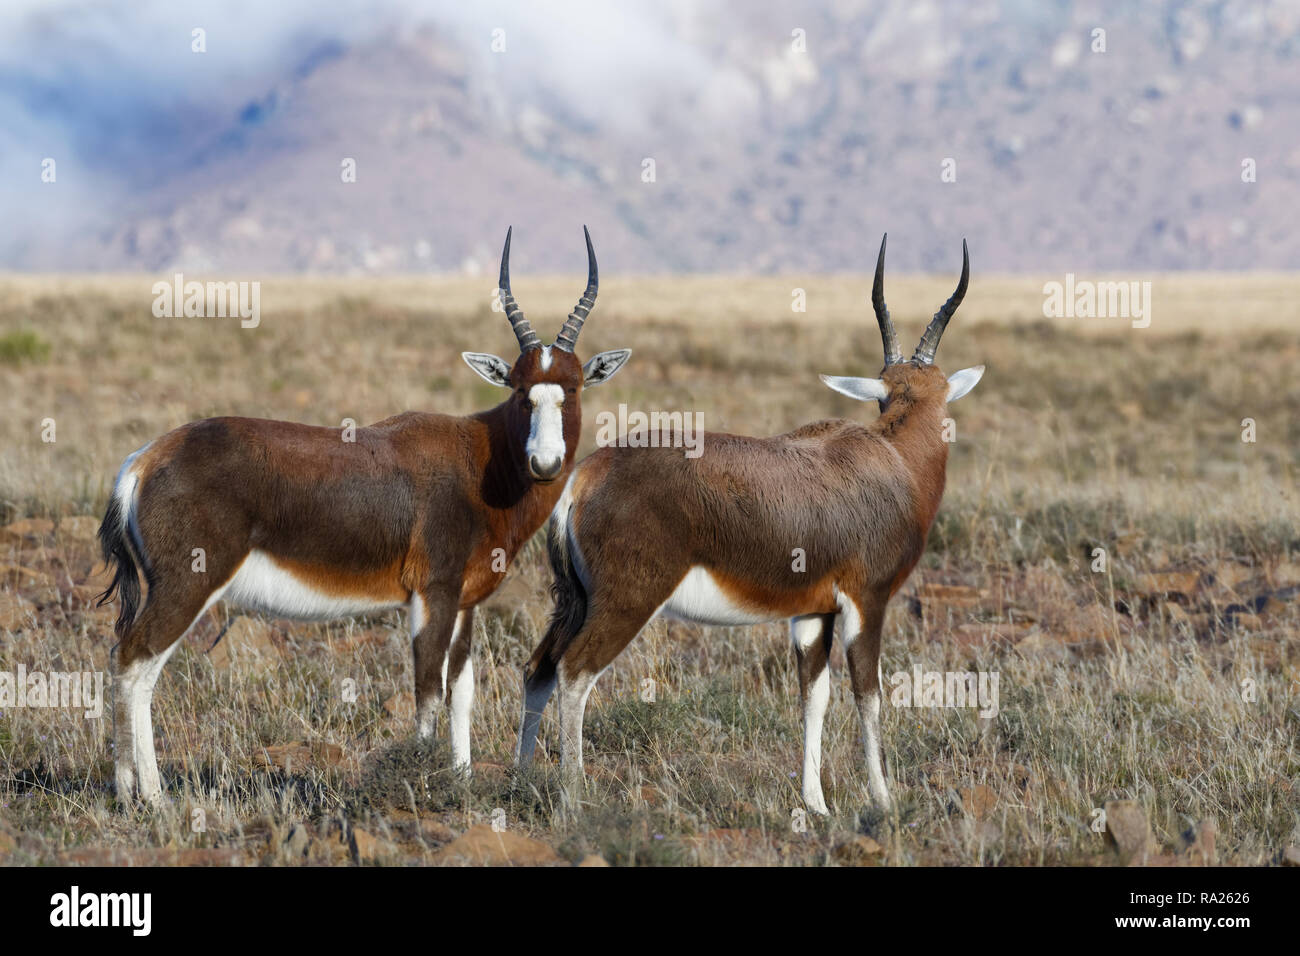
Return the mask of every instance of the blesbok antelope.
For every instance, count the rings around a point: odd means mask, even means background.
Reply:
[[[499,296],[521,351],[512,366],[495,355],[466,352],[462,357],[477,374],[512,393],[497,407],[465,417],[407,412],[355,431],[346,442],[338,429],[248,418],[210,418],[179,427],[131,454],[121,466],[99,535],[105,560],[117,569],[101,601],[120,597],[115,656],[116,783],[121,800],[136,792],[151,803],[162,799],[149,711],[155,682],[181,636],[217,600],[283,617],[325,619],[408,606],[413,648],[418,734],[431,736],[439,702],[446,697],[454,765],[469,769],[469,723],[474,685],[471,658],[473,608],[501,584],[504,569],[551,512],[571,468],[581,430],[580,391],[608,380],[628,360],[629,350],[602,352],[582,366],[573,349],[597,295],[599,272],[588,233],[588,286],[552,346],[543,346],[509,291],[510,230],[501,261]],[[192,553],[202,548],[206,570],[196,574]],[[149,585],[142,608],[139,578]]]
[[[967,290],[969,264],[964,242],[961,282],[928,326],[911,360],[903,360],[883,296],[884,244],[882,240],[871,297],[884,344],[885,366],[880,378],[821,377],[830,388],[859,400],[880,402],[880,416],[868,426],[845,420],[820,421],[770,439],[706,433],[701,457],[689,458],[662,438],[657,448],[605,447],[578,464],[547,527],[556,601],[550,627],[525,668],[523,712],[515,757],[522,766],[532,760],[541,713],[558,681],[561,765],[570,780],[582,777],[582,723],[587,698],[597,677],[657,614],[712,625],[746,625],[788,617],[797,660],[805,727],[802,795],[810,811],[827,813],[820,777],[822,725],[829,698],[828,658],[836,615],[842,616],[842,638],[861,722],[871,797],[884,806],[890,801],[881,758],[879,659],[884,608],[920,558],[944,488],[948,448],[942,437],[946,405],[971,391],[983,373],[983,365],[946,376],[933,364],[940,337]]]

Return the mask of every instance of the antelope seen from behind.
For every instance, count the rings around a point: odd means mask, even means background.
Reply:
[[[547,528],[557,602],[548,631],[525,667],[523,710],[516,752],[519,765],[531,762],[543,708],[558,683],[561,763],[570,780],[582,778],[582,720],[588,695],[598,677],[656,614],[711,625],[743,625],[788,618],[797,659],[805,728],[802,795],[810,811],[828,813],[821,786],[821,731],[829,697],[828,659],[836,616],[842,617],[842,638],[861,722],[871,797],[883,806],[890,802],[881,755],[881,633],[886,605],[919,560],[943,493],[948,447],[941,437],[946,406],[971,390],[983,374],[983,365],[946,376],[933,363],[940,338],[966,291],[970,270],[964,242],[962,276],[955,292],[932,319],[910,361],[903,359],[882,293],[885,245],[882,240],[871,297],[884,345],[885,366],[880,378],[821,377],[828,387],[858,400],[879,402],[880,416],[868,425],[846,420],[820,421],[770,439],[707,433],[702,456],[688,459],[670,440],[653,447],[605,447],[578,464]],[[804,553],[804,566],[791,559],[797,548]]]
[[[608,380],[631,355],[627,350],[604,352],[582,365],[573,351],[598,289],[597,263],[588,233],[588,286],[552,346],[543,346],[509,291],[509,231],[500,264],[500,298],[521,350],[512,365],[491,354],[464,353],[463,358],[481,377],[511,393],[495,408],[464,417],[408,412],[355,431],[348,441],[339,429],[249,418],[211,418],[181,426],[132,453],[121,466],[99,535],[105,559],[116,572],[100,603],[119,595],[114,661],[115,773],[119,799],[162,800],[151,722],[151,700],[156,680],[179,640],[206,610],[219,600],[282,617],[323,620],[399,607],[410,609],[418,734],[431,736],[439,702],[448,702],[453,763],[469,768],[469,723],[474,684],[471,660],[473,609],[500,585],[508,562],[549,516],[572,466],[581,428],[581,391]],[[194,550],[203,549],[203,570],[195,571]],[[148,586],[142,607],[140,576]]]

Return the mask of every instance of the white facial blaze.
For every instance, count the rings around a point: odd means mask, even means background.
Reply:
[[[546,465],[563,460],[566,451],[563,432],[562,407],[564,396],[563,387],[555,384],[536,384],[529,390],[529,398],[532,404],[531,426],[525,449],[526,458],[536,458],[540,464]]]

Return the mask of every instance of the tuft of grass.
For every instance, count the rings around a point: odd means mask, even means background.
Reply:
[[[50,356],[53,347],[37,333],[29,329],[18,329],[0,334],[0,362],[17,365],[27,362],[42,362]]]

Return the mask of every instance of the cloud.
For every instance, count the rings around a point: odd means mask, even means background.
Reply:
[[[410,0],[144,0],[130,3],[101,0],[10,0],[4,6],[0,43],[0,205],[10,211],[11,233],[0,238],[0,261],[21,265],[37,248],[55,248],[70,233],[107,229],[119,207],[135,214],[155,187],[196,160],[194,151],[239,119],[256,120],[261,102],[280,84],[327,58],[395,31],[430,23],[455,41],[470,65],[476,88],[505,130],[512,129],[529,103],[596,129],[651,131],[663,123],[728,123],[755,104],[754,84],[745,76],[718,66],[704,42],[723,11],[719,3],[608,3],[591,0],[531,3],[484,0],[472,4],[420,3]],[[48,156],[58,162],[58,186],[40,183],[40,162]],[[194,30],[204,30],[205,53],[192,51]],[[494,31],[503,31],[506,52],[493,52]]]

